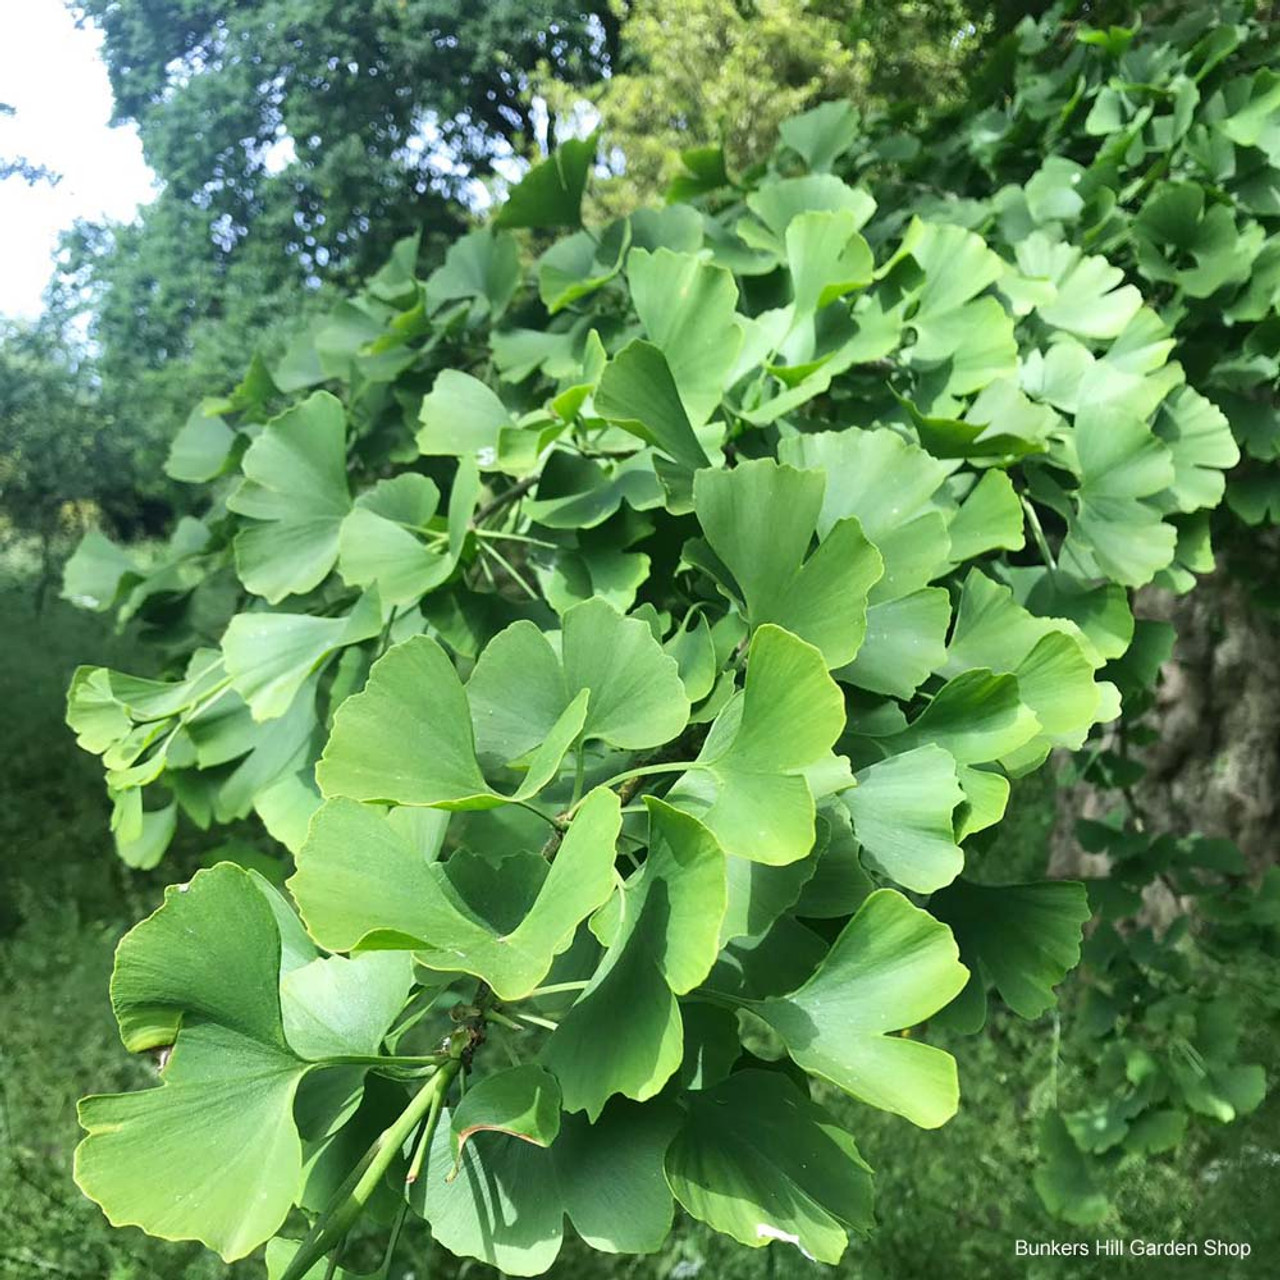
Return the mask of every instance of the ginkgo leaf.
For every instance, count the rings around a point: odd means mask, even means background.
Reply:
[[[613,887],[615,846],[621,822],[616,794],[604,788],[589,794],[569,827],[550,869],[538,854],[513,854],[499,870],[462,851],[443,862],[427,862],[413,841],[374,808],[346,800],[330,800],[316,815],[289,886],[311,934],[332,950],[387,948],[413,950],[419,963],[440,971],[471,973],[487,982],[502,999],[514,1000],[529,994],[547,974],[555,957],[568,946],[579,923],[606,901]]]
[[[196,406],[173,439],[164,470],[173,479],[187,483],[204,483],[224,473],[233,458],[237,436],[220,414],[210,411],[207,402]]]
[[[870,248],[858,231],[859,221],[851,210],[806,212],[792,219],[786,230],[785,241],[794,294],[793,305],[796,317],[811,315],[855,289],[869,285],[873,280],[874,262]]]
[[[701,817],[729,855],[774,865],[785,865],[805,857],[814,845],[815,800],[806,772],[826,762],[844,724],[843,696],[827,672],[821,652],[782,629],[769,624],[757,628],[748,651],[745,689],[726,706],[715,722],[694,765],[669,794],[669,799]]]
[[[875,199],[864,190],[853,188],[831,174],[815,174],[763,184],[747,196],[747,205],[760,223],[739,222],[738,231],[752,246],[773,251],[781,261],[785,256],[784,242],[787,230],[794,217],[811,212],[848,210],[854,214],[855,230],[859,229],[870,219],[876,208]]]
[[[651,343],[662,352],[692,427],[700,427],[712,417],[726,388],[744,338],[736,313],[738,290],[731,273],[696,256],[660,248],[653,253],[639,248],[628,257],[627,275],[634,307]],[[683,299],[680,308],[669,305],[673,295]]]
[[[254,520],[235,536],[236,567],[248,590],[276,604],[287,595],[305,592],[318,585],[333,567],[337,557],[339,527],[351,505],[346,474],[346,422],[342,404],[328,392],[318,392],[267,424],[240,460],[244,478],[227,500],[228,509]]]
[[[488,808],[535,794],[557,774],[564,754],[583,728],[590,694],[584,689],[568,703],[531,759],[524,780],[510,798],[494,790],[485,779],[477,758],[467,694],[451,661],[437,642],[421,634],[392,647],[372,668],[365,689],[340,705],[327,746],[316,768],[316,778],[323,795],[399,804],[425,805],[454,809]]]
[[[576,698],[587,695],[586,715],[580,727],[584,739],[599,739],[621,749],[654,748],[678,736],[689,720],[689,703],[676,660],[665,652],[642,620],[624,617],[602,600],[593,599],[571,607],[563,617],[558,646],[529,622],[517,622],[494,637],[481,654],[465,690],[481,759],[504,764],[522,757],[543,743]]]
[[[1215,507],[1221,502],[1226,486],[1225,472],[1239,461],[1241,455],[1226,417],[1215,405],[1190,387],[1182,387],[1173,392],[1163,406],[1155,424],[1155,434],[1163,441],[1171,456],[1174,472],[1170,493],[1173,510],[1186,512]]]
[[[1100,257],[1083,255],[1080,250],[1060,241],[1055,242],[1042,232],[1035,232],[1016,246],[1017,264],[1026,275],[1047,279],[1054,286],[1052,299],[1037,306],[1038,315],[1047,323],[1081,337],[1096,339],[1113,338],[1121,333],[1142,305],[1142,296],[1134,286],[1124,283],[1124,272]]]
[[[450,494],[445,525],[430,541],[423,537],[437,512],[439,492],[432,480],[412,472],[381,482],[359,497],[340,528],[338,569],[345,581],[358,586],[376,586],[381,600],[392,606],[408,605],[446,581],[459,563],[466,541],[469,523],[480,493],[479,474],[473,459],[461,457]]]
[[[872,586],[869,596],[872,605],[904,596],[922,587],[947,568],[949,552],[948,524],[951,504],[940,492],[952,468],[887,428],[798,435],[780,442],[779,459],[798,468],[822,472],[826,478],[817,530],[823,539],[842,518],[856,517],[866,537],[877,547],[884,564],[884,575]]]
[[[426,302],[428,310],[434,311],[448,302],[466,299],[481,301],[493,316],[499,316],[507,307],[519,285],[521,274],[519,247],[515,237],[487,226],[459,238],[446,251],[443,263],[426,280]]]
[[[847,151],[858,137],[861,122],[857,111],[848,101],[831,101],[783,121],[779,128],[781,140],[804,159],[811,171],[820,173],[829,171],[834,161]]]
[[[586,139],[569,139],[558,147],[548,158],[533,166],[510,192],[495,221],[496,226],[504,228],[530,227],[535,228],[575,227],[581,225],[581,203],[589,171],[596,152],[596,140],[593,136]]]
[[[504,1133],[478,1132],[462,1151],[457,1176],[449,1177],[455,1165],[449,1138],[454,1116],[445,1108],[427,1156],[424,1175],[410,1187],[409,1202],[430,1223],[434,1238],[456,1255],[480,1259],[512,1276],[538,1275],[549,1269],[561,1250],[566,1216],[585,1243],[605,1253],[653,1253],[670,1232],[673,1213],[671,1197],[661,1169],[676,1120],[674,1110],[661,1101],[639,1106],[615,1098],[593,1124],[581,1116],[565,1115],[549,1150]]]
[[[1095,683],[1092,662],[1077,639],[1077,629],[1070,623],[1032,615],[1015,601],[1011,591],[974,569],[965,578],[943,673],[954,676],[980,666],[1017,676],[1019,697],[1037,717],[1045,746],[1080,746],[1103,706],[1101,687]]]
[[[925,273],[910,322],[917,339],[906,355],[914,366],[927,370],[943,367],[941,390],[953,397],[978,391],[996,378],[1016,373],[1017,351],[1012,322],[996,298],[977,296],[1003,276],[1004,263],[978,236],[959,227],[932,224],[913,219],[901,246]]]
[[[164,1239],[200,1239],[229,1261],[246,1255],[276,1233],[288,1213],[302,1174],[302,1147],[293,1118],[298,1087],[322,1050],[340,1055],[376,1051],[407,993],[409,970],[403,963],[359,974],[363,1007],[352,1009],[347,975],[303,966],[290,994],[294,1044],[281,1011],[281,932],[272,906],[247,872],[227,863],[196,873],[189,885],[169,888],[161,908],[122,939],[112,979],[112,999],[123,1041],[132,1051],[175,1045],[157,1087],[128,1094],[88,1097],[80,1103],[80,1120],[88,1135],[76,1150],[75,1180],[117,1225],[135,1224]],[[355,1013],[356,1019],[335,1025],[326,1008]],[[165,1182],[154,1179],[155,1159],[168,1161]],[[327,1031],[319,1041],[310,1029],[323,1024]]]
[[[309,676],[335,651],[378,635],[383,623],[378,598],[365,596],[347,617],[325,618],[305,614],[259,613],[237,614],[229,623],[222,641],[227,673],[233,687],[249,706],[256,721],[269,720],[284,714]]]
[[[838,680],[870,691],[907,699],[945,660],[947,634],[951,619],[951,600],[944,588],[925,588],[906,596],[870,605],[867,614],[867,632],[855,661],[832,672]]]
[[[953,812],[965,797],[957,782],[955,760],[939,746],[930,743],[872,765],[855,776],[858,785],[843,795],[852,818],[854,834],[874,861],[896,882],[916,892],[930,893],[953,881],[964,865],[964,856],[954,839]]]
[[[420,412],[421,427],[417,436],[418,449],[425,455],[440,455],[474,459],[482,469],[493,469],[497,463],[501,433],[512,426],[512,418],[498,396],[484,383],[469,374],[446,368],[437,377],[431,393],[423,399]]]
[[[1058,1218],[1083,1226],[1093,1225],[1104,1219],[1111,1210],[1111,1205],[1098,1184],[1090,1161],[1077,1147],[1058,1112],[1053,1111],[1046,1114],[1041,1124],[1040,1147],[1042,1162],[1033,1175],[1034,1185],[1045,1207]]]
[[[645,798],[649,819],[648,854],[640,871],[624,890],[618,926],[598,971],[544,1046],[542,1060],[559,1080],[566,1111],[585,1111],[594,1123],[609,1099],[619,1093],[641,1102],[656,1095],[679,1066],[683,1055],[682,1023],[676,996],[689,991],[709,974],[720,946],[720,927],[726,904],[725,857],[712,833],[695,819],[650,796]]]
[[[742,600],[752,627],[773,622],[821,649],[829,666],[840,666],[854,659],[866,629],[866,596],[883,571],[883,561],[854,518],[843,519],[830,528],[816,550],[808,554],[822,508],[825,481],[818,471],[802,471],[765,459],[742,463],[731,471],[699,471],[694,480],[694,505],[710,546],[733,577],[725,587]]]
[[[1037,1018],[1055,1003],[1054,988],[1079,961],[1083,925],[1091,913],[1084,885],[1067,881],[1006,885],[983,885],[962,878],[930,899],[930,911],[952,928],[962,957],[972,973],[970,982],[978,994],[976,1025],[971,1021],[965,1030],[980,1030],[985,1012],[985,987],[993,984],[1006,1004],[1023,1018]]]
[[[780,1034],[794,1060],[807,1070],[824,1077],[869,1104],[903,1115],[922,1128],[938,1127],[954,1114],[958,1101],[955,1061],[946,1052],[913,1039],[896,1038],[887,1034],[922,1022],[957,995],[968,979],[949,928],[889,889],[871,894],[834,943],[813,978],[787,996],[757,1003],[754,1010]]]
[[[1029,743],[1039,732],[1041,727],[1033,711],[1021,700],[1017,678],[1009,674],[997,675],[989,670],[971,669],[949,680],[921,714],[904,730],[884,740],[898,753],[926,744],[941,746],[961,765],[985,763],[1001,759]]]
[[[734,1073],[715,1087],[687,1094],[684,1119],[666,1155],[666,1177],[675,1196],[690,1215],[749,1247],[760,1248],[775,1242],[792,1244],[808,1259],[835,1265],[842,1258],[850,1232],[865,1236],[873,1226],[871,1173],[851,1137],[780,1072],[747,1070]]]
[[[1173,485],[1176,475],[1171,452],[1146,424],[1131,381],[1097,363],[1085,375],[1074,433],[1081,482],[1076,492],[1076,507],[1065,550],[1069,555],[1075,542],[1105,575],[1132,587],[1143,585],[1172,559],[1177,534],[1171,525],[1163,522],[1158,509],[1143,502]]]
[[[694,433],[667,361],[661,350],[652,344],[638,340],[625,347],[605,368],[595,398],[595,410],[603,417],[623,427],[689,469],[707,466],[708,460]]]
[[[560,1130],[560,1092],[554,1078],[544,1069],[534,1064],[523,1064],[485,1077],[470,1087],[452,1113],[451,1126],[455,1161],[459,1159],[466,1144],[476,1134],[482,1132],[499,1132],[543,1148],[550,1146]]]

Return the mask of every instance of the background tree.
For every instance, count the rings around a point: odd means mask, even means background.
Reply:
[[[44,181],[56,183],[60,177],[45,166],[34,163],[24,156],[0,156],[0,182],[16,176],[21,178],[29,184]],[[17,113],[12,106],[6,103],[0,102],[0,117],[11,117]]]
[[[960,101],[966,93],[965,71],[986,35],[1010,24],[1003,6],[981,0],[887,3],[883,0],[636,0],[614,6],[621,20],[613,73],[585,94],[601,115],[606,155],[616,174],[594,196],[603,212],[617,213],[661,195],[680,168],[679,153],[691,147],[721,144],[731,170],[740,171],[764,160],[775,144],[779,122],[824,100],[850,98],[862,109],[909,121],[936,106]],[[545,66],[538,86],[565,111],[584,96],[579,85],[558,84]]]
[[[148,472],[160,477],[161,444],[172,437],[204,387],[232,383],[255,348],[275,350],[324,285],[360,278],[403,236],[423,232],[426,247],[458,231],[497,165],[537,149],[538,130],[523,71],[543,59],[568,83],[597,79],[607,62],[617,26],[607,6],[566,0],[511,0],[465,7],[448,0],[349,0],[192,3],[186,0],[87,0],[76,12],[100,28],[116,104],[115,123],[134,122],[164,190],[131,226],[81,224],[67,238],[50,308],[61,322],[88,314],[105,410],[156,459]]]
[[[129,462],[121,447],[121,439],[97,413],[93,388],[80,358],[40,325],[6,323],[0,326],[0,546],[17,538],[35,538],[39,547],[41,567],[37,588],[38,605],[56,571],[56,558],[67,535],[78,535],[90,519],[105,512],[109,524],[116,509],[113,497],[122,493],[121,481],[129,472]],[[126,478],[123,492],[132,490]]]

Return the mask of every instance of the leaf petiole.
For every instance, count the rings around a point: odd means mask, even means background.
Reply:
[[[410,1101],[403,1112],[375,1141],[334,1194],[292,1259],[280,1280],[299,1280],[345,1236],[378,1186],[395,1156],[424,1118],[432,1133],[450,1085],[461,1068],[461,1057],[452,1055]]]

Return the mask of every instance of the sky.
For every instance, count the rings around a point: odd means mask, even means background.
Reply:
[[[19,176],[0,182],[0,315],[34,318],[41,310],[41,294],[50,277],[58,235],[78,218],[127,220],[154,195],[154,178],[143,158],[141,145],[132,126],[108,127],[113,104],[106,69],[98,55],[100,39],[94,28],[77,29],[62,0],[0,0],[0,101],[15,107],[15,117],[0,117],[0,157],[22,156],[63,175],[55,187],[44,182],[30,187]]]

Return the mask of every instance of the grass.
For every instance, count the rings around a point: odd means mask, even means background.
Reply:
[[[106,827],[108,812],[97,762],[79,752],[62,722],[63,692],[79,661],[136,666],[137,655],[101,621],[52,601],[37,619],[25,586],[0,583],[0,632],[8,639],[0,678],[0,751],[5,777],[0,818],[0,1277],[74,1276],[82,1280],[262,1278],[260,1262],[225,1265],[199,1247],[155,1242],[134,1229],[114,1231],[70,1179],[77,1096],[140,1086],[152,1078],[149,1067],[127,1056],[118,1042],[107,999],[112,950],[122,930],[157,905],[164,882],[181,877],[200,851],[191,841],[153,874],[125,873],[113,855]],[[928,1132],[835,1096],[824,1098],[848,1125],[877,1174],[878,1231],[870,1242],[854,1242],[840,1268],[820,1268],[781,1246],[750,1252],[681,1219],[665,1251],[651,1259],[611,1259],[570,1244],[550,1274],[558,1280],[769,1280],[820,1275],[863,1280],[1021,1279],[1164,1275],[1175,1265],[1131,1259],[1031,1260],[1015,1257],[1015,1240],[1122,1238],[1247,1240],[1254,1255],[1245,1265],[1201,1257],[1176,1263],[1182,1280],[1267,1274],[1280,1249],[1280,1098],[1242,1124],[1204,1129],[1178,1153],[1125,1170],[1117,1184],[1115,1219],[1097,1230],[1079,1231],[1049,1220],[1034,1193],[1035,1129],[1051,1070],[1052,1019],[1030,1024],[997,1015],[986,1035],[947,1044],[959,1059],[964,1097],[960,1114],[940,1131]],[[982,855],[985,872],[1037,873],[1052,819],[1052,783],[1044,780],[1022,787],[996,846]],[[494,1274],[481,1266],[434,1255],[422,1225],[407,1234],[398,1280],[430,1280]],[[1275,1028],[1257,1027],[1256,1056],[1274,1061]]]

